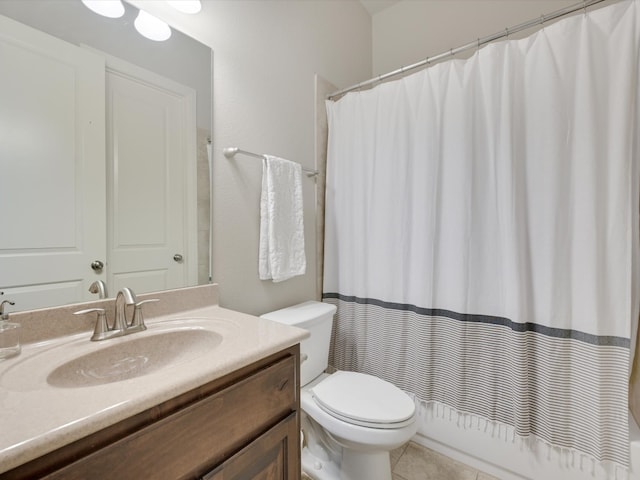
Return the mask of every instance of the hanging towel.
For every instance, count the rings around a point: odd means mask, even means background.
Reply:
[[[304,240],[302,185],[302,170],[300,164],[276,157],[264,155],[263,166],[262,188],[260,210],[259,279],[264,280],[271,279],[275,282],[281,282],[294,276],[304,274],[306,270],[306,264]]]

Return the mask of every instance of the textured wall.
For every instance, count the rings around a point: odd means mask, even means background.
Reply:
[[[347,86],[369,77],[371,73],[371,18],[358,1],[282,1],[204,0],[202,12],[194,16],[172,12],[162,1],[136,0],[131,3],[159,16],[189,35],[210,46],[214,50],[213,203],[214,281],[219,282],[221,305],[244,312],[258,314],[314,298],[316,293],[316,196],[314,180],[303,177],[307,274],[276,284],[259,280],[257,274],[261,165],[258,160],[239,156],[230,161],[221,154],[224,147],[235,146],[259,153],[269,153],[300,162],[304,167],[315,168],[314,74],[318,73],[337,86]]]

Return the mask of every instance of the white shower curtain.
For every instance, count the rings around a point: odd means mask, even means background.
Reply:
[[[329,134],[327,178],[324,299],[339,306],[332,344],[332,362],[336,368],[372,373],[392,382],[426,403],[441,405],[489,423],[512,426],[519,437],[541,440],[565,452],[577,452],[607,467],[628,465],[627,388],[631,328],[638,313],[634,292],[638,224],[637,117],[638,107],[639,3],[629,0],[566,18],[522,40],[508,40],[484,47],[468,60],[449,61],[367,91],[351,93],[336,102],[328,102]]]

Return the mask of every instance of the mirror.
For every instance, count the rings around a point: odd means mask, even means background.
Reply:
[[[172,28],[172,36],[165,42],[156,42],[143,37],[134,29],[134,21],[138,13],[138,9],[124,2],[126,15],[116,19],[106,18],[92,12],[78,0],[1,0],[0,5],[0,15],[4,16],[75,45],[112,56],[195,90],[197,171],[197,232],[192,228],[189,234],[197,244],[197,268],[197,284],[210,282],[210,184],[209,149],[212,113],[212,53],[210,48]],[[14,310],[22,310],[35,307],[25,307],[23,302],[21,309],[17,304]],[[174,259],[180,257],[180,252],[170,252]],[[20,209],[20,204],[11,204],[12,209]],[[112,297],[117,293],[111,290],[108,295]],[[88,299],[97,299],[97,295],[90,295]],[[53,306],[50,302],[38,306]],[[63,299],[58,303],[70,303]],[[130,122],[126,127],[134,128]]]

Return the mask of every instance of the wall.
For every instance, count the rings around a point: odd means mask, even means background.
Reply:
[[[404,0],[387,9],[375,14],[372,21],[373,55],[373,75],[379,75],[423,60],[429,56],[433,56],[532,19],[576,3],[574,0],[436,0],[414,1]]]
[[[315,185],[313,179],[303,178],[307,274],[278,284],[258,280],[257,274],[259,226],[259,201],[261,181],[261,165],[259,160],[238,155],[235,160],[227,160],[222,154],[223,147],[234,146],[259,153],[269,153],[300,162],[305,167],[314,168],[314,72],[341,87],[369,78],[371,73],[371,17],[357,1],[262,1],[226,0],[204,1],[202,11],[194,17],[171,11],[163,1],[132,0],[131,3],[161,17],[177,28],[211,47],[214,51],[213,192],[214,212],[213,216],[214,280],[220,284],[220,300],[222,306],[253,314],[259,314],[299,302],[315,298],[316,281],[315,242]]]

